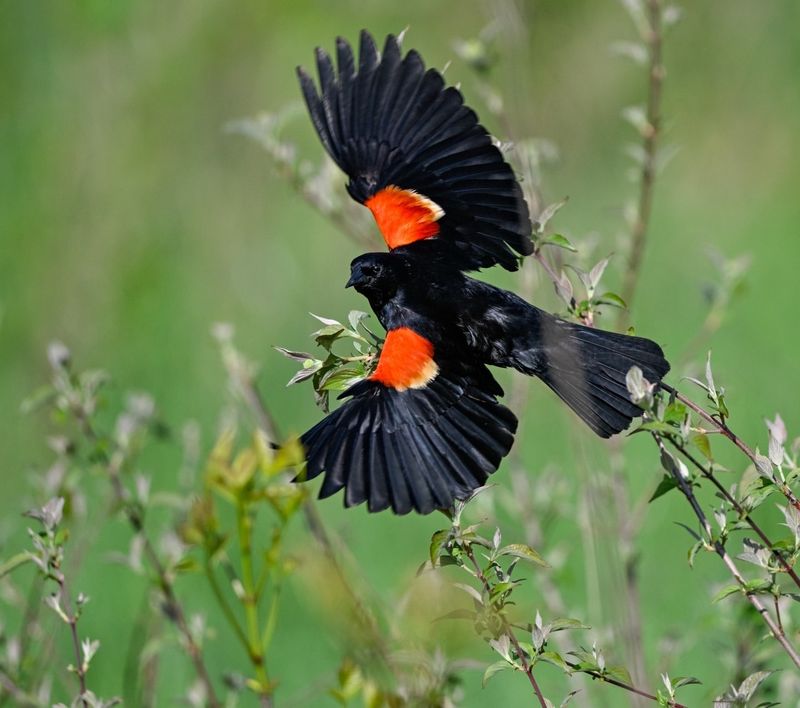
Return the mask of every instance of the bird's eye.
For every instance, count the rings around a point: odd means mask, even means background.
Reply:
[[[362,267],[362,273],[367,276],[372,276],[376,275],[377,271],[376,267],[372,265],[366,265]]]

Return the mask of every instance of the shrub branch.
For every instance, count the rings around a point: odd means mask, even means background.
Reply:
[[[100,439],[93,426],[86,410],[81,405],[74,405],[72,411],[84,435],[100,452],[101,458],[105,465],[112,487],[115,503],[122,507],[132,529],[142,540],[144,555],[156,576],[157,585],[164,598],[164,612],[168,618],[176,627],[182,639],[197,676],[205,691],[207,705],[213,708],[217,708],[221,706],[202,655],[202,650],[193,636],[184,611],[175,591],[173,582],[144,529],[144,521],[137,505],[130,503],[121,478],[121,470],[125,457],[119,449],[110,456],[98,445]]]
[[[707,479],[712,483],[721,495],[760,538],[799,588],[800,588],[800,577],[786,559],[782,552],[775,548],[775,544],[769,539],[763,530],[744,507],[737,501],[715,476],[712,471],[702,464],[682,445],[670,437],[669,441],[682,456],[688,461]]]
[[[627,307],[619,312],[618,329],[625,330],[628,325],[630,313],[640,274],[652,209],[657,163],[658,140],[660,136],[662,86],[665,73],[662,61],[662,0],[647,0],[647,15],[648,25],[643,38],[646,44],[648,53],[648,82],[646,116],[646,121],[642,129],[642,161],[638,201],[631,231],[630,249],[624,274],[621,296]]]
[[[756,453],[737,435],[730,429],[725,420],[714,416],[672,387],[662,383],[661,387],[693,411],[701,418],[712,426],[715,431],[721,434],[729,440],[758,468],[759,464]],[[800,512],[800,501],[788,485],[783,483],[779,483],[775,480],[776,486],[794,508]]]
[[[747,599],[760,615],[774,636],[796,667],[800,670],[800,656],[778,624],[773,619],[764,605],[755,593],[747,589],[747,583],[733,560],[720,540],[715,539],[710,522],[698,501],[690,485],[677,469],[671,467],[671,474],[692,508],[705,535],[703,541],[705,546],[718,554]],[[663,455],[669,455],[659,434],[654,432],[653,437]]]
[[[524,672],[528,678],[542,708],[547,708],[547,703],[542,693],[534,676],[532,668],[528,662],[526,654],[519,644],[514,631],[504,614],[501,612],[497,615],[500,621],[503,632],[509,639],[515,650]],[[492,592],[491,586],[476,559],[471,544],[464,544],[464,550],[475,569],[476,576],[481,583],[488,597],[490,597]]]

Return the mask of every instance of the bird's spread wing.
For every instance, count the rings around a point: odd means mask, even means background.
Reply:
[[[471,372],[437,359],[430,342],[410,329],[402,328],[389,331],[375,373],[341,394],[351,398],[301,437],[307,456],[306,480],[326,473],[319,495],[322,499],[344,488],[347,507],[367,501],[371,513],[391,507],[399,515],[413,510],[425,514],[437,508],[448,508],[456,498],[465,498],[495,471],[512,444],[518,422],[512,412],[495,400],[502,391],[485,368]]]
[[[341,38],[337,40],[337,71],[325,50],[317,49],[320,93],[309,75],[300,67],[298,73],[311,118],[327,152],[349,177],[348,191],[355,200],[366,205],[372,212],[390,250],[423,241],[435,241],[465,271],[499,264],[510,271],[518,268],[517,254],[526,255],[532,253],[531,226],[528,209],[515,175],[472,110],[464,105],[460,90],[446,86],[440,72],[426,68],[419,54],[412,49],[403,57],[398,39],[390,34],[381,55],[369,33],[362,31],[357,67],[350,45]]]

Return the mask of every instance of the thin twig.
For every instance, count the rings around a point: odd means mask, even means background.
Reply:
[[[554,285],[558,284],[562,278],[555,272],[553,267],[545,257],[542,252],[541,247],[537,247],[532,254],[536,261],[539,262]]]
[[[619,311],[618,329],[624,331],[627,327],[640,273],[652,208],[655,180],[657,168],[657,153],[658,139],[660,135],[662,86],[665,72],[662,62],[661,0],[648,0],[648,30],[645,39],[649,55],[646,121],[642,131],[642,162],[638,203],[631,234],[631,246],[624,275],[621,297],[628,307]]]
[[[781,616],[780,605],[780,597],[773,595],[774,606],[775,610],[777,624],[780,630],[783,634],[784,630]]]
[[[571,662],[566,662],[573,670],[580,671],[592,677],[603,681],[655,702],[660,702],[659,697],[646,691],[593,670],[583,670],[579,668],[579,665]],[[672,708],[688,708],[684,705],[675,701],[669,701],[666,705]]]
[[[657,696],[637,687],[613,678],[599,671],[588,669],[582,669],[578,663],[567,661],[564,662],[575,672],[583,674],[595,679],[603,681],[623,689],[640,696],[656,702],[660,700]],[[673,701],[667,704],[672,708],[688,708],[682,704]],[[530,631],[531,628],[516,624],[512,624],[511,626],[522,631]]]
[[[245,503],[242,499],[238,499],[236,504],[237,524],[237,532],[239,544],[242,573],[241,579],[243,590],[242,603],[244,607],[247,631],[246,646],[250,660],[255,669],[259,684],[258,694],[261,705],[267,708],[272,705],[271,686],[268,676],[261,640],[257,600],[253,570],[252,545],[252,521]]]
[[[757,595],[747,590],[747,583],[722,543],[718,540],[714,540],[711,524],[701,507],[691,487],[677,469],[670,472],[693,510],[705,534],[704,544],[712,548],[718,554],[741,589],[746,598],[761,616],[763,620],[796,667],[800,669],[800,655],[781,630]],[[668,455],[661,436],[656,433],[651,433],[662,454]]]
[[[542,707],[547,708],[547,703],[539,687],[525,653],[519,644],[513,629],[503,613],[498,613],[498,617],[502,625],[503,633],[507,636],[514,647],[524,672],[528,678],[535,693]],[[465,544],[465,551],[475,569],[478,578],[482,584],[488,598],[491,593],[491,587],[475,557],[471,545]]]
[[[144,532],[144,521],[138,508],[129,502],[128,495],[121,478],[121,469],[124,462],[124,455],[118,450],[109,457],[107,453],[101,452],[112,487],[115,503],[122,507],[132,529],[142,540],[144,555],[156,576],[157,584],[163,596],[164,602],[163,611],[179,631],[197,675],[205,691],[207,704],[212,708],[218,708],[222,705],[216,695],[211,678],[203,660],[202,651],[192,634],[182,606],[176,595],[172,581],[167,571],[148,536]],[[81,407],[75,407],[73,411],[85,436],[94,443],[98,443],[99,438],[86,413]]]
[[[669,385],[662,383],[661,387],[680,401],[713,427],[715,431],[723,435],[729,440],[758,468],[759,463],[755,452],[737,435],[731,429],[725,421],[716,418],[690,399]],[[788,485],[773,480],[779,490],[796,510],[800,511],[800,501]]]
[[[775,544],[768,538],[763,530],[752,517],[719,481],[713,473],[702,465],[693,455],[680,444],[670,437],[669,442],[707,479],[713,484],[725,499],[748,524],[770,550],[796,585],[800,589],[800,577],[788,562],[780,551],[775,548]]]
[[[205,574],[216,600],[222,611],[228,623],[236,635],[243,647],[248,648],[248,641],[246,636],[230,605],[224,595],[215,574],[212,564],[211,559],[207,557],[204,566]]]
[[[86,698],[87,691],[86,674],[87,668],[82,655],[80,639],[78,635],[77,625],[78,617],[77,612],[72,610],[72,605],[67,588],[64,574],[60,570],[56,570],[49,575],[59,585],[60,602],[70,630],[73,651],[75,659],[74,672],[78,678],[80,691],[78,697],[82,705],[87,708],[89,704]]]

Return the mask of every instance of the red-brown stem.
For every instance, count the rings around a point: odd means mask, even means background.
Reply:
[[[701,407],[672,387],[662,383],[660,387],[671,394],[713,427],[718,432],[724,436],[734,444],[753,464],[758,465],[755,452],[729,428],[724,421],[716,418]],[[794,508],[800,511],[800,501],[786,484],[775,484]]]
[[[543,695],[533,674],[533,671],[517,639],[512,627],[506,618],[502,613],[497,613],[502,624],[504,633],[513,645],[524,672],[528,678],[535,693],[542,707],[547,708],[547,703]],[[474,553],[470,545],[466,545],[465,550],[488,597],[491,591],[491,587],[475,557]]]
[[[718,554],[741,589],[746,598],[761,616],[775,638],[798,669],[800,669],[800,655],[770,615],[758,596],[746,589],[746,581],[720,541],[713,540],[713,532],[710,524],[691,487],[677,470],[672,470],[673,477],[692,508],[705,534],[704,543],[710,546]],[[657,445],[663,454],[668,454],[662,440],[661,436],[656,433],[652,433]]]
[[[713,484],[725,499],[748,524],[770,550],[796,585],[800,588],[800,577],[788,563],[781,552],[774,549],[774,545],[761,528],[744,508],[735,499],[713,474],[710,470],[706,469],[698,460],[681,445],[669,438],[672,445],[707,479]]]
[[[587,674],[595,678],[603,681],[655,702],[660,702],[658,696],[613,678],[604,675],[598,672],[592,671],[586,671]],[[668,704],[671,708],[688,708],[685,705],[671,700]],[[579,665],[567,662],[570,667],[577,670]]]

